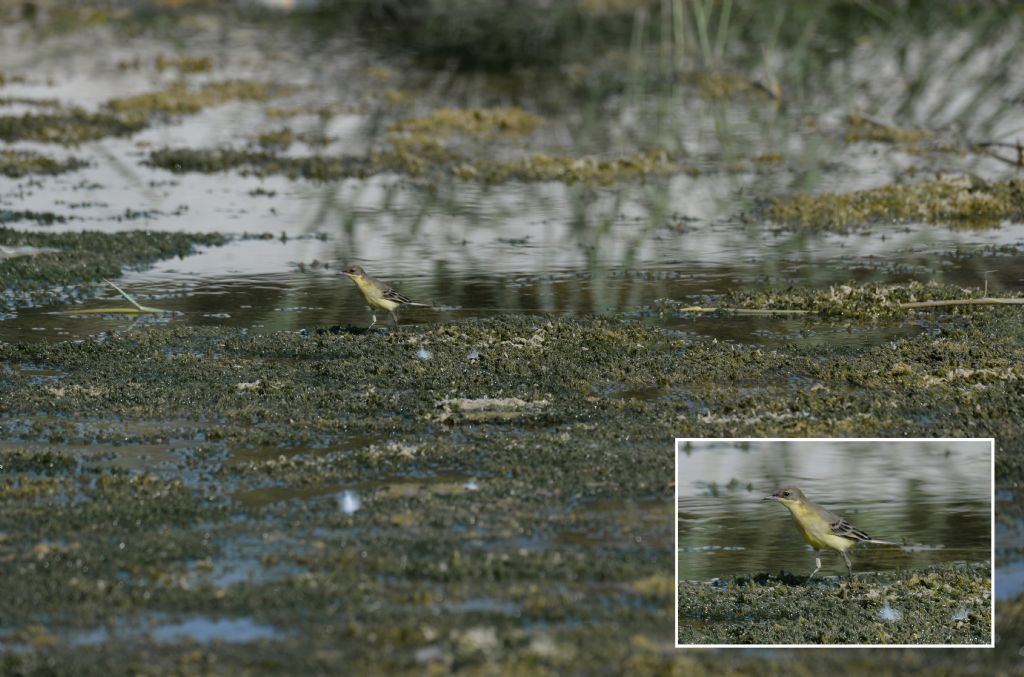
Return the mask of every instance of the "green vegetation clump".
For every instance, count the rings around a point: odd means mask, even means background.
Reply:
[[[281,128],[281,129],[269,132],[260,133],[257,137],[257,143],[262,147],[269,149],[285,149],[294,142],[296,136],[289,128]]]
[[[259,135],[255,141],[267,151],[243,151],[232,149],[199,150],[166,148],[152,151],[146,164],[176,172],[216,172],[234,169],[260,176],[275,174],[322,181],[392,172],[419,177],[437,174],[447,174],[461,179],[495,183],[510,181],[557,181],[595,185],[605,185],[676,173],[685,169],[671,160],[665,151],[654,149],[616,158],[558,156],[541,152],[505,159],[492,159],[493,153],[457,150],[445,143],[446,136],[458,134],[485,142],[501,137],[513,137],[530,133],[544,122],[543,118],[519,109],[497,108],[493,109],[438,109],[428,116],[397,121],[390,126],[385,146],[370,151],[367,156],[313,157],[278,156],[269,151],[285,147],[298,137],[287,128]]]
[[[301,157],[279,156],[269,152],[226,149],[212,150],[174,149],[159,149],[150,153],[147,164],[177,173],[195,172],[213,173],[236,169],[245,174],[264,176],[279,174],[292,178],[326,181],[341,178],[370,176],[374,171],[370,159],[350,156],[332,157],[321,156]]]
[[[19,473],[5,473],[5,477],[0,477],[0,504],[11,501],[30,501],[41,497],[65,494],[72,488],[65,478],[49,477],[34,477]]]
[[[27,113],[20,116],[0,116],[0,140],[11,142],[23,140],[74,145],[111,136],[125,136],[133,134],[149,126],[151,116],[158,114],[193,114],[204,108],[235,100],[264,101],[291,91],[289,87],[268,83],[248,81],[234,81],[207,84],[194,90],[184,83],[176,83],[161,91],[109,100],[103,112],[92,113],[76,108],[45,113]]]
[[[71,109],[66,111],[42,114],[28,113],[18,116],[0,116],[0,140],[9,142],[20,141],[30,141],[68,145],[75,145],[111,136],[125,136],[133,134],[147,127],[149,123],[145,116],[137,115],[118,115],[107,113],[91,113],[78,109]]]
[[[926,130],[899,127],[887,125],[867,118],[859,114],[853,113],[848,116],[848,125],[845,137],[847,142],[866,141],[873,141],[897,144],[913,144],[924,140],[930,137],[930,133]]]
[[[30,151],[8,150],[0,150],[0,174],[13,178],[18,178],[30,174],[39,174],[54,175],[76,170],[87,165],[88,163],[73,157],[66,160],[57,160],[42,154]]]
[[[425,176],[435,172],[448,173],[460,179],[497,183],[511,180],[528,181],[558,181],[599,185],[638,180],[651,176],[666,175],[680,171],[680,167],[659,151],[642,152],[623,158],[604,159],[591,157],[577,158],[536,153],[528,157],[503,161],[482,159],[473,161],[436,142],[425,142],[419,139],[397,138],[392,148],[370,152],[368,157],[347,156],[335,157],[314,156],[304,157],[288,157],[260,151],[169,149],[151,151],[147,164],[177,173],[194,172],[210,173],[238,169],[244,173],[260,176],[279,174],[289,177],[323,181],[393,172],[416,176]]]
[[[213,62],[211,58],[207,57],[178,56],[174,57],[168,57],[160,54],[155,61],[155,66],[157,71],[161,72],[172,67],[182,73],[190,74],[197,73],[210,72],[213,68]]]
[[[992,228],[1004,220],[1024,218],[1024,181],[1017,179],[989,182],[973,176],[953,175],[911,184],[892,184],[873,189],[841,194],[828,193],[818,194],[799,193],[791,196],[772,200],[767,207],[767,215],[775,221],[803,228],[845,231],[857,226],[882,222],[907,222],[948,223],[954,227],[973,228]]]
[[[114,99],[107,102],[106,107],[116,113],[127,113],[149,115],[156,113],[173,114],[188,114],[195,113],[204,108],[236,100],[255,101],[264,101],[287,94],[291,89],[285,86],[271,83],[241,80],[225,82],[209,83],[195,89],[191,88],[186,83],[176,83],[161,91]]]
[[[464,159],[452,160],[445,169],[460,179],[482,181],[486,183],[499,183],[512,180],[529,182],[548,181],[558,181],[569,184],[601,185],[640,180],[652,176],[666,175],[681,171],[663,152],[652,151],[621,158],[571,157],[534,153],[527,157],[501,161],[487,160],[471,161]]]
[[[912,281],[907,283],[891,284],[850,284],[831,286],[827,289],[805,288],[790,288],[783,290],[739,290],[728,293],[719,302],[722,307],[739,309],[778,310],[797,310],[835,318],[846,318],[872,321],[884,318],[892,319],[906,316],[909,311],[900,304],[934,301],[958,300],[983,298],[982,289],[966,289],[958,286]],[[976,306],[972,312],[989,312]]]
[[[79,461],[74,455],[50,450],[35,450],[28,448],[15,448],[0,450],[0,473],[32,473],[51,474],[70,471],[77,468]]]
[[[340,114],[353,112],[355,107],[331,105],[317,105],[315,106],[268,106],[264,108],[264,114],[269,118],[288,118],[305,115],[314,115],[324,120],[328,120],[334,116]]]
[[[22,221],[34,221],[41,225],[51,225],[55,223],[64,223],[69,219],[66,216],[52,212],[40,212],[32,210],[4,210],[0,209],[0,224]]]
[[[60,108],[61,104],[57,99],[50,98],[14,97],[0,97],[0,106],[5,106],[18,104],[43,108]]]
[[[757,82],[737,73],[712,71],[698,74],[697,79],[698,90],[703,98],[709,101],[727,101],[739,97],[756,97],[772,99],[782,98],[776,82],[774,90],[763,84]]]
[[[456,167],[456,173],[461,176],[466,169],[472,172],[468,176],[480,176],[491,182],[498,182],[510,179],[529,181],[561,181],[567,183],[576,183],[606,185],[619,182],[636,180],[651,176],[673,174],[681,169],[662,151],[648,151],[621,158],[604,159],[591,157],[575,158],[538,153],[525,158],[503,162],[497,161],[479,164],[474,172],[472,165]]]
[[[441,108],[433,111],[429,116],[404,120],[391,124],[388,131],[430,135],[436,137],[456,133],[488,138],[499,134],[513,136],[528,134],[544,123],[543,118],[518,108],[466,109]]]

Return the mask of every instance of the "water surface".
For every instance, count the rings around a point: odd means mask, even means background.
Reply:
[[[814,567],[814,554],[798,532],[787,509],[776,502],[761,499],[790,484],[799,487],[809,499],[842,516],[877,539],[895,542],[898,546],[861,544],[850,552],[855,572],[920,567],[935,563],[991,561],[992,516],[992,451],[988,441],[800,441],[703,442],[680,443],[677,451],[679,576],[686,580],[703,580],[784,571],[809,574]],[[826,552],[822,560],[825,575],[845,573],[845,565],[840,555]]]

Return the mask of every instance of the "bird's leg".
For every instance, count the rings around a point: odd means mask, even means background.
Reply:
[[[373,328],[373,327],[376,323],[376,319],[375,312],[371,310],[371,316],[372,320],[370,325],[368,326],[367,331],[368,331]]]
[[[821,563],[820,554],[816,549],[815,552],[815,557],[816,567],[809,577],[805,583],[805,585],[809,584],[814,575],[819,571],[821,567]]]
[[[840,551],[843,557],[848,568],[848,573],[852,581],[852,566],[851,561],[849,557],[845,551]]]
[[[396,331],[400,329],[400,326],[398,321],[397,316],[393,309],[389,311],[393,319]]]

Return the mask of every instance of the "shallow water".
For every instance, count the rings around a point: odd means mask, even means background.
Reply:
[[[784,571],[809,574],[814,567],[814,554],[798,532],[784,506],[762,499],[786,485],[797,485],[809,499],[835,512],[877,539],[895,542],[897,546],[861,544],[850,552],[855,572],[922,567],[932,564],[965,561],[991,561],[992,468],[989,442],[926,441],[910,442],[811,441],[753,442],[692,442],[688,450],[683,442],[677,454],[678,510],[678,553],[680,577],[691,581]],[[847,571],[841,557],[832,552],[822,555],[823,573],[833,575]]]
[[[544,266],[545,247],[538,247],[533,262],[526,258],[521,270],[485,270],[444,261],[425,262],[433,269],[389,276],[388,281],[414,299],[434,305],[431,309],[407,308],[400,311],[401,324],[424,325],[511,312],[565,316],[597,314],[616,315],[697,335],[739,342],[772,345],[804,341],[869,345],[918,332],[914,324],[882,327],[855,325],[837,327],[803,318],[702,316],[665,310],[656,303],[667,298],[688,305],[707,305],[716,295],[742,288],[839,285],[855,281],[930,281],[976,287],[987,285],[993,294],[1018,288],[1024,278],[1024,265],[1018,256],[952,256],[949,252],[1012,242],[1024,235],[1024,226],[983,233],[948,232],[935,246],[920,243],[935,236],[933,226],[922,226],[916,236],[912,230],[889,256],[869,250],[857,257],[850,250],[854,245],[871,243],[865,236],[823,238],[819,245],[788,254],[785,241],[769,247],[775,236],[767,234],[764,255],[738,259],[745,249],[738,243],[720,243],[697,250],[686,249],[677,235],[675,246],[655,253],[638,268],[625,269],[610,263],[561,268]],[[74,306],[41,306],[16,310],[0,326],[0,340],[17,341],[79,339],[152,323],[243,327],[255,332],[293,331],[338,325],[368,326],[371,317],[354,286],[338,273],[348,259],[327,240],[297,239],[289,240],[246,240],[207,250],[187,259],[156,263],[150,270],[127,273],[118,283],[140,303],[166,310],[168,314],[136,318],[96,312],[126,305],[114,289],[101,290],[95,298]],[[494,255],[503,262],[516,258],[501,249],[517,247],[497,243]],[[382,311],[377,318],[379,325],[391,326],[391,318]],[[560,244],[549,245],[546,252],[557,257]]]

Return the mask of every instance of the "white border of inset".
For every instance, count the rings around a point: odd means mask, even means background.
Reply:
[[[792,438],[710,438],[679,437],[674,440],[674,499],[673,503],[674,551],[674,645],[676,649],[695,648],[735,648],[739,649],[770,648],[896,648],[957,648],[970,649],[995,648],[995,439],[991,437],[983,438]],[[990,446],[991,493],[990,502],[990,533],[991,597],[991,642],[987,644],[679,644],[679,519],[679,444],[687,442],[723,443],[738,442],[756,443],[762,442],[988,442]]]

